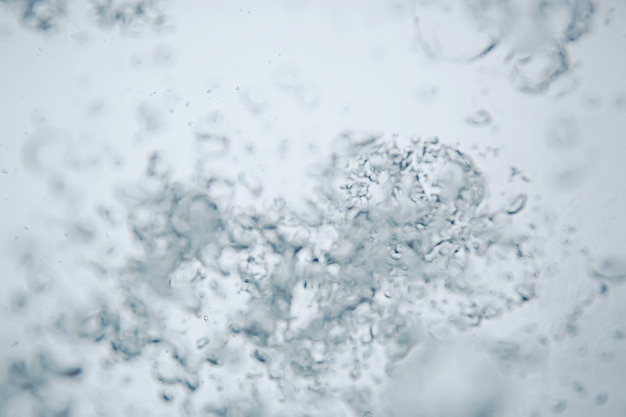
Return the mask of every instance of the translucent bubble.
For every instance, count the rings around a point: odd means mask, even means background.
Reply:
[[[198,132],[196,135],[196,144],[202,156],[208,158],[216,158],[226,154],[230,146],[230,139],[224,136],[207,132]]]
[[[22,146],[21,151],[22,162],[26,168],[35,172],[52,172],[57,171],[56,167],[63,165],[64,155],[64,142],[68,140],[69,133],[58,129],[53,129],[48,128],[38,130],[34,133],[26,138]]]
[[[253,88],[247,88],[243,94],[241,94],[241,100],[244,105],[251,113],[256,114],[261,114],[265,111],[268,106],[267,93],[262,90]]]
[[[573,3],[571,7],[571,18],[567,27],[564,33],[564,38],[566,42],[573,42],[577,40],[588,32],[590,28],[593,16],[595,12],[595,7],[593,2],[589,0],[572,0]]]
[[[239,183],[245,187],[254,197],[259,197],[263,190],[262,184],[258,178],[245,172],[241,172],[238,177]]]
[[[297,100],[300,104],[306,108],[311,109],[318,107],[321,101],[321,94],[316,87],[310,84],[301,84],[295,89],[294,94]]]
[[[473,416],[486,415],[500,415],[504,409],[507,386],[496,365],[488,356],[469,346],[438,344],[431,346],[421,346],[399,367],[393,376],[389,394],[392,400],[391,406],[395,414],[401,416],[410,416],[418,409],[423,416],[459,415],[461,409],[463,415]],[[472,383],[477,380],[481,380],[480,384]]]
[[[157,47],[154,52],[154,61],[157,66],[163,68],[171,68],[175,66],[177,62],[177,54],[175,49],[171,45],[162,44]]]
[[[603,391],[603,392],[598,393],[594,398],[594,404],[600,406],[605,404],[608,400],[608,393]]]
[[[484,57],[496,48],[500,40],[501,32],[498,21],[491,18],[489,14],[500,13],[499,7],[495,2],[490,5],[456,0],[451,0],[436,2],[420,0],[416,2],[414,25],[418,43],[425,52],[432,57],[452,60],[469,61]]]
[[[525,207],[527,203],[528,198],[526,194],[518,194],[512,201],[509,206],[506,210],[509,215],[513,215],[518,213],[522,211]]]
[[[35,2],[24,2],[24,4],[19,7],[22,20],[26,27],[42,32],[48,32],[58,28],[65,14],[65,5],[63,1],[59,0],[42,0]]]
[[[209,339],[207,338],[201,338],[196,341],[196,347],[197,349],[201,349],[205,347],[209,344]],[[205,314],[205,321],[209,320],[208,319],[208,318]]]
[[[604,258],[597,262],[591,269],[591,274],[594,279],[616,283],[620,283],[626,280],[626,260],[622,256],[612,255]]]
[[[546,142],[548,147],[555,150],[571,150],[581,143],[579,128],[575,119],[571,117],[567,117],[563,116],[551,121],[546,132]]]
[[[545,93],[553,82],[568,72],[570,67],[567,49],[562,45],[558,43],[545,43],[538,47],[527,51],[522,50],[518,50],[508,57],[508,63],[510,67],[510,77],[514,86],[522,92],[532,94],[540,94]]]
[[[567,408],[567,402],[564,400],[560,400],[553,402],[550,407],[551,412],[556,414],[560,414],[564,412]]]
[[[482,109],[468,116],[467,116],[465,120],[467,124],[478,126],[485,126],[491,124],[492,120],[492,115],[487,111]]]
[[[156,109],[150,105],[146,103],[140,105],[137,111],[137,115],[143,125],[144,129],[150,132],[155,131],[161,128],[163,124],[163,118],[161,113]]]

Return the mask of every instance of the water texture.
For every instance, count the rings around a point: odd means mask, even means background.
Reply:
[[[332,11],[303,2],[254,7],[183,8],[177,1],[34,1],[0,0],[2,47],[15,58],[2,74],[7,88],[6,139],[0,139],[4,220],[0,345],[0,416],[247,416],[476,417],[573,415],[619,416],[626,412],[623,305],[626,271],[622,211],[626,204],[614,176],[626,151],[614,135],[621,125],[620,93],[591,82],[581,57],[594,56],[583,44],[624,13],[588,0],[371,2],[373,13],[338,5]],[[324,44],[337,67],[306,69],[316,48],[306,36],[308,23],[337,31]],[[70,75],[95,44],[105,70]],[[304,36],[292,51],[269,27],[290,28],[290,21],[276,11],[299,17],[288,37]],[[39,60],[48,56],[50,68],[61,68],[56,82],[40,80]],[[173,40],[182,24],[202,27],[187,44]],[[358,30],[360,43],[344,46],[343,34]],[[263,35],[282,52],[265,56]],[[213,57],[221,54],[261,60],[255,63]],[[393,27],[402,35],[388,43],[381,37]],[[350,61],[364,72],[341,75]],[[267,28],[240,40],[253,24]],[[401,61],[410,71],[390,76]],[[233,12],[237,19],[207,17]]]

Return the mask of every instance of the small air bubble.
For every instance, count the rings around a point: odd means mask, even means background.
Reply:
[[[196,347],[197,349],[201,349],[208,345],[209,341],[209,339],[204,337],[199,339],[196,342]]]
[[[480,12],[476,10],[469,10],[466,6],[475,2],[451,2],[443,7],[437,2],[416,1],[415,17],[413,21],[417,43],[428,56],[437,59],[471,62],[482,58],[492,52],[497,46],[500,40],[500,30],[497,23],[490,20],[475,18]],[[488,2],[476,2],[482,5]],[[449,24],[450,20],[455,24]]]
[[[606,284],[602,283],[599,288],[599,292],[601,295],[605,295],[608,291],[608,286]]]
[[[580,131],[576,121],[573,117],[569,117],[562,116],[552,121],[547,129],[546,136],[546,144],[551,149],[560,151],[571,150],[581,143]]]
[[[167,402],[169,402],[173,400],[173,394],[167,391],[163,391],[161,395],[162,399]]]
[[[154,61],[157,66],[164,68],[170,68],[176,65],[177,60],[177,56],[176,52],[174,48],[168,45],[159,45],[154,52]]]
[[[522,211],[526,205],[528,198],[526,194],[520,194],[516,196],[507,209],[507,213],[510,215],[514,215]]]
[[[584,385],[580,382],[579,381],[575,381],[573,384],[573,389],[577,392],[582,394],[583,392],[584,394],[585,389]]]
[[[594,403],[599,406],[603,405],[607,402],[608,398],[608,393],[604,392],[599,392],[594,398]]]
[[[560,400],[555,402],[551,405],[551,411],[556,414],[560,414],[564,412],[566,410],[567,406],[567,402],[564,400]]]
[[[608,256],[603,259],[594,266],[591,271],[593,278],[603,281],[615,282],[616,283],[626,281],[626,260],[622,257],[611,255],[613,256]]]
[[[196,142],[199,153],[204,157],[213,158],[225,155],[230,147],[230,139],[224,136],[218,135],[203,131],[196,133]]]
[[[492,118],[491,114],[487,111],[482,109],[468,116],[467,116],[465,120],[468,124],[476,126],[484,126],[488,125],[492,122]]]
[[[569,71],[569,61],[567,49],[559,43],[554,43],[550,44],[546,44],[532,51],[519,51],[511,55],[508,60],[511,66],[511,71],[510,78],[515,87],[521,91],[528,94],[540,94],[545,93],[553,82],[565,74]]]
[[[204,321],[208,321],[208,315],[205,314],[203,317]]]

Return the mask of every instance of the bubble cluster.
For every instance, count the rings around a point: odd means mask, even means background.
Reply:
[[[4,3],[9,6],[15,9],[21,18],[21,21],[25,26],[41,32],[47,32],[56,28],[59,24],[59,20],[64,18],[66,11],[65,2],[61,0],[29,1],[28,0],[2,0],[0,3]]]
[[[437,2],[416,0],[414,25],[417,43],[424,52],[432,58],[460,62],[472,62],[482,59],[500,49],[505,50],[504,64],[508,69],[510,82],[520,91],[529,94],[544,94],[556,80],[560,80],[572,70],[568,45],[577,41],[591,30],[596,6],[589,0],[510,1],[481,1],[449,0]]]
[[[97,22],[101,27],[108,28],[117,27],[126,32],[136,32],[147,26],[162,28],[166,22],[166,17],[159,5],[163,2],[159,0],[91,0],[84,3],[89,6]],[[0,4],[4,3],[16,9],[21,21],[25,26],[41,32],[48,32],[60,26],[64,26],[68,8],[77,8],[75,3],[62,0],[1,0]]]
[[[140,250],[120,266],[106,265],[112,291],[101,292],[86,306],[72,306],[64,310],[59,333],[50,336],[58,345],[85,342],[104,348],[91,351],[97,356],[106,354],[113,368],[148,360],[155,398],[210,415],[277,415],[278,410],[290,409],[290,415],[371,415],[382,406],[367,394],[389,376],[390,366],[405,359],[427,334],[441,334],[442,329],[462,332],[499,317],[534,298],[537,275],[531,234],[512,228],[513,216],[525,208],[526,197],[517,197],[512,207],[489,208],[485,178],[472,159],[460,150],[434,139],[413,139],[404,146],[396,145],[396,138],[375,135],[363,136],[347,131],[337,139],[332,160],[319,171],[318,187],[306,211],[295,211],[278,199],[265,211],[237,208],[212,193],[212,184],[229,180],[217,177],[198,177],[186,184],[172,181],[160,154],[150,156],[145,175],[158,186],[126,188],[120,196],[128,211],[127,226]],[[96,373],[98,360],[75,364],[86,373]],[[64,394],[68,405],[82,401],[68,389]],[[32,384],[24,384],[22,389],[6,380],[1,385],[28,392]],[[43,370],[35,372],[43,385],[50,379]],[[42,395],[40,407],[48,408],[48,395]]]

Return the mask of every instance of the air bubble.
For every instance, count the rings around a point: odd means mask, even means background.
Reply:
[[[615,255],[611,255],[604,258],[598,262],[592,267],[591,272],[592,277],[599,280],[615,283],[620,283],[626,280],[626,259],[623,257]]]
[[[230,139],[225,136],[206,132],[198,132],[196,135],[196,142],[200,155],[204,158],[216,158],[225,155],[229,149],[230,145]]]
[[[553,82],[565,74],[569,71],[569,61],[567,49],[562,45],[558,43],[546,43],[535,49],[525,51],[521,50],[517,51],[508,58],[509,64],[511,68],[510,73],[510,77],[514,86],[522,92],[530,94],[540,94],[545,93]]]
[[[209,344],[209,339],[207,338],[201,338],[196,341],[196,347],[197,349],[201,349],[205,347]],[[205,314],[205,321],[207,320],[207,316]]]
[[[163,44],[157,47],[154,52],[154,62],[158,67],[165,68],[171,68],[175,66],[177,61],[177,54],[175,49],[171,46]]]
[[[509,205],[509,206],[506,210],[508,215],[514,215],[522,211],[525,207],[527,203],[528,198],[526,194],[518,194],[513,200]]]
[[[419,0],[416,4],[414,26],[418,43],[426,54],[434,58],[459,61],[471,61],[484,57],[494,50],[500,41],[501,33],[499,22],[488,17],[490,13],[500,13],[499,6],[494,4],[490,9],[473,7],[474,3],[456,0],[445,2],[435,2]]]
[[[567,402],[564,400],[559,400],[554,402],[553,402],[551,406],[550,407],[551,412],[555,414],[560,414],[564,412],[567,408]]]
[[[559,117],[551,122],[546,133],[546,142],[548,147],[552,149],[561,151],[570,150],[580,144],[580,135],[576,120],[570,117]]]
[[[604,405],[608,400],[608,393],[606,392],[599,392],[594,398],[594,404],[598,406]]]
[[[492,120],[492,115],[487,111],[482,109],[466,117],[465,122],[471,125],[478,126],[485,126],[491,124]]]

